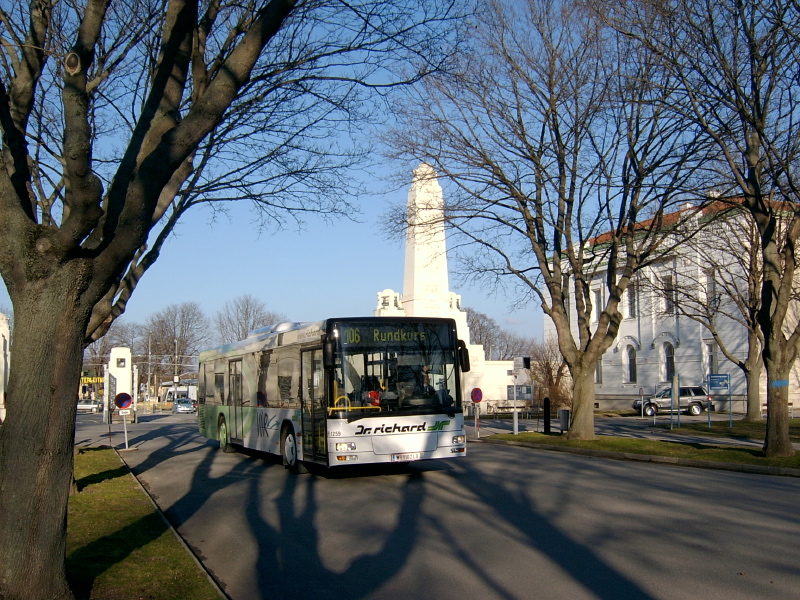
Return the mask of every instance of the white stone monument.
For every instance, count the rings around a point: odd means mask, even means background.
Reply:
[[[464,393],[467,398],[474,387],[480,387],[486,400],[505,400],[507,388],[514,380],[507,374],[513,367],[512,361],[486,361],[484,348],[480,345],[471,345],[466,312],[462,307],[461,296],[450,291],[446,249],[445,223],[443,195],[436,173],[431,166],[423,163],[414,172],[408,196],[407,211],[408,226],[406,238],[403,289],[402,295],[388,288],[378,293],[378,304],[374,312],[374,316],[438,317],[453,318],[456,322],[458,337],[466,343],[470,354],[471,370],[463,376]]]
[[[10,349],[10,330],[8,317],[4,314],[0,312],[0,423],[5,419],[6,413],[5,399],[9,373]]]

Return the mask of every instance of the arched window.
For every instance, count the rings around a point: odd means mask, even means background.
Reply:
[[[637,379],[636,350],[633,346],[628,346],[627,351],[627,383],[636,383]]]
[[[664,351],[664,367],[665,381],[672,381],[675,374],[675,365],[674,348],[671,343],[665,343],[663,347]]]

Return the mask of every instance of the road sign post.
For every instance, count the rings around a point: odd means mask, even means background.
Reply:
[[[474,388],[471,393],[471,398],[474,404],[475,408],[475,422],[476,436],[479,440],[480,436],[480,404],[483,397],[481,388]]]
[[[118,413],[122,418],[125,442],[125,450],[129,450],[127,430],[127,416],[131,414],[130,408],[132,404],[132,397],[128,394],[123,392],[116,395],[114,399],[115,404],[119,410]]]

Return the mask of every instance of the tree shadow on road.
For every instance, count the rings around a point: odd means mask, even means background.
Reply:
[[[519,585],[535,590],[542,573],[520,572],[515,588],[487,568],[481,547],[467,547],[452,522],[453,513],[469,510],[465,498],[476,502],[518,543],[553,563],[590,596],[603,599],[650,598],[648,592],[609,563],[589,546],[576,540],[557,525],[557,515],[543,511],[524,491],[531,474],[516,468],[516,478],[509,480],[468,459],[424,463],[404,471],[369,468],[326,476],[326,472],[296,477],[283,470],[279,459],[258,453],[223,454],[196,434],[167,428],[152,435],[166,434],[168,441],[132,469],[146,481],[172,457],[200,452],[186,492],[175,501],[161,506],[170,521],[177,529],[197,515],[204,521],[191,527],[194,537],[187,540],[199,558],[218,571],[214,576],[223,587],[243,589],[237,575],[219,570],[235,563],[255,586],[248,588],[248,598],[349,599],[380,597],[390,581],[396,591],[398,578],[410,576],[406,569],[416,560],[419,544],[429,545],[432,530],[438,538],[434,545],[470,571],[471,588],[490,590],[493,598],[520,598]],[[360,500],[386,492],[389,498],[374,496],[374,501],[389,502],[378,535],[371,534],[363,550],[349,545],[342,548],[344,559],[333,561],[330,551],[339,542],[320,530],[320,519],[348,515],[348,523],[359,508],[355,495],[350,504],[332,508],[330,497],[339,498],[349,485]],[[225,524],[208,519],[221,511],[240,513],[238,529],[228,531]],[[430,588],[441,590],[439,597],[453,597],[455,592],[447,586],[451,573],[441,572],[442,579]],[[242,546],[242,561],[254,560],[253,566],[242,567],[239,561],[230,562],[218,553],[236,555]],[[454,499],[445,505],[431,493],[441,494],[444,488]],[[446,507],[442,513],[430,509],[430,503]],[[345,545],[359,533],[347,532]],[[245,541],[256,548],[245,551]]]
[[[324,492],[318,490],[320,479],[313,477],[304,478],[288,477],[284,488],[275,502],[279,518],[278,527],[270,526],[261,515],[260,506],[262,500],[256,480],[250,484],[247,515],[250,526],[258,545],[257,582],[261,598],[298,598],[339,599],[368,597],[404,568],[418,538],[422,503],[425,497],[425,489],[422,475],[418,473],[404,476],[405,481],[401,483],[401,501],[396,514],[386,517],[396,523],[384,536],[377,549],[360,554],[342,570],[335,570],[327,566],[328,560],[321,550],[323,545],[317,525],[320,499]],[[358,506],[342,506],[343,511],[358,511]]]
[[[530,466],[521,462],[507,465],[507,471],[488,474],[477,465],[463,465],[463,474],[459,479],[460,483],[480,501],[500,524],[510,527],[516,534],[517,543],[521,543],[542,555],[592,597],[610,600],[617,600],[625,598],[648,599],[652,596],[634,581],[611,565],[591,547],[574,539],[556,524],[559,514],[558,506],[564,506],[568,501],[565,496],[571,494],[568,489],[552,490],[554,498],[559,498],[553,502],[554,510],[548,512],[537,506],[535,500],[527,493],[526,488],[512,473],[525,474],[531,479],[535,476]],[[471,565],[498,593],[499,597],[517,597],[508,590],[504,591],[506,583],[484,568],[481,562],[472,560]],[[546,574],[540,573],[527,573],[533,585]],[[576,472],[562,478],[566,482],[574,478],[579,481],[581,474]],[[586,506],[585,511],[593,510],[592,506]]]

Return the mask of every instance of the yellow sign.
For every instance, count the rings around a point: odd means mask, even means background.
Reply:
[[[105,382],[103,377],[81,377],[80,383],[83,385],[84,384],[90,384],[101,383]]]

